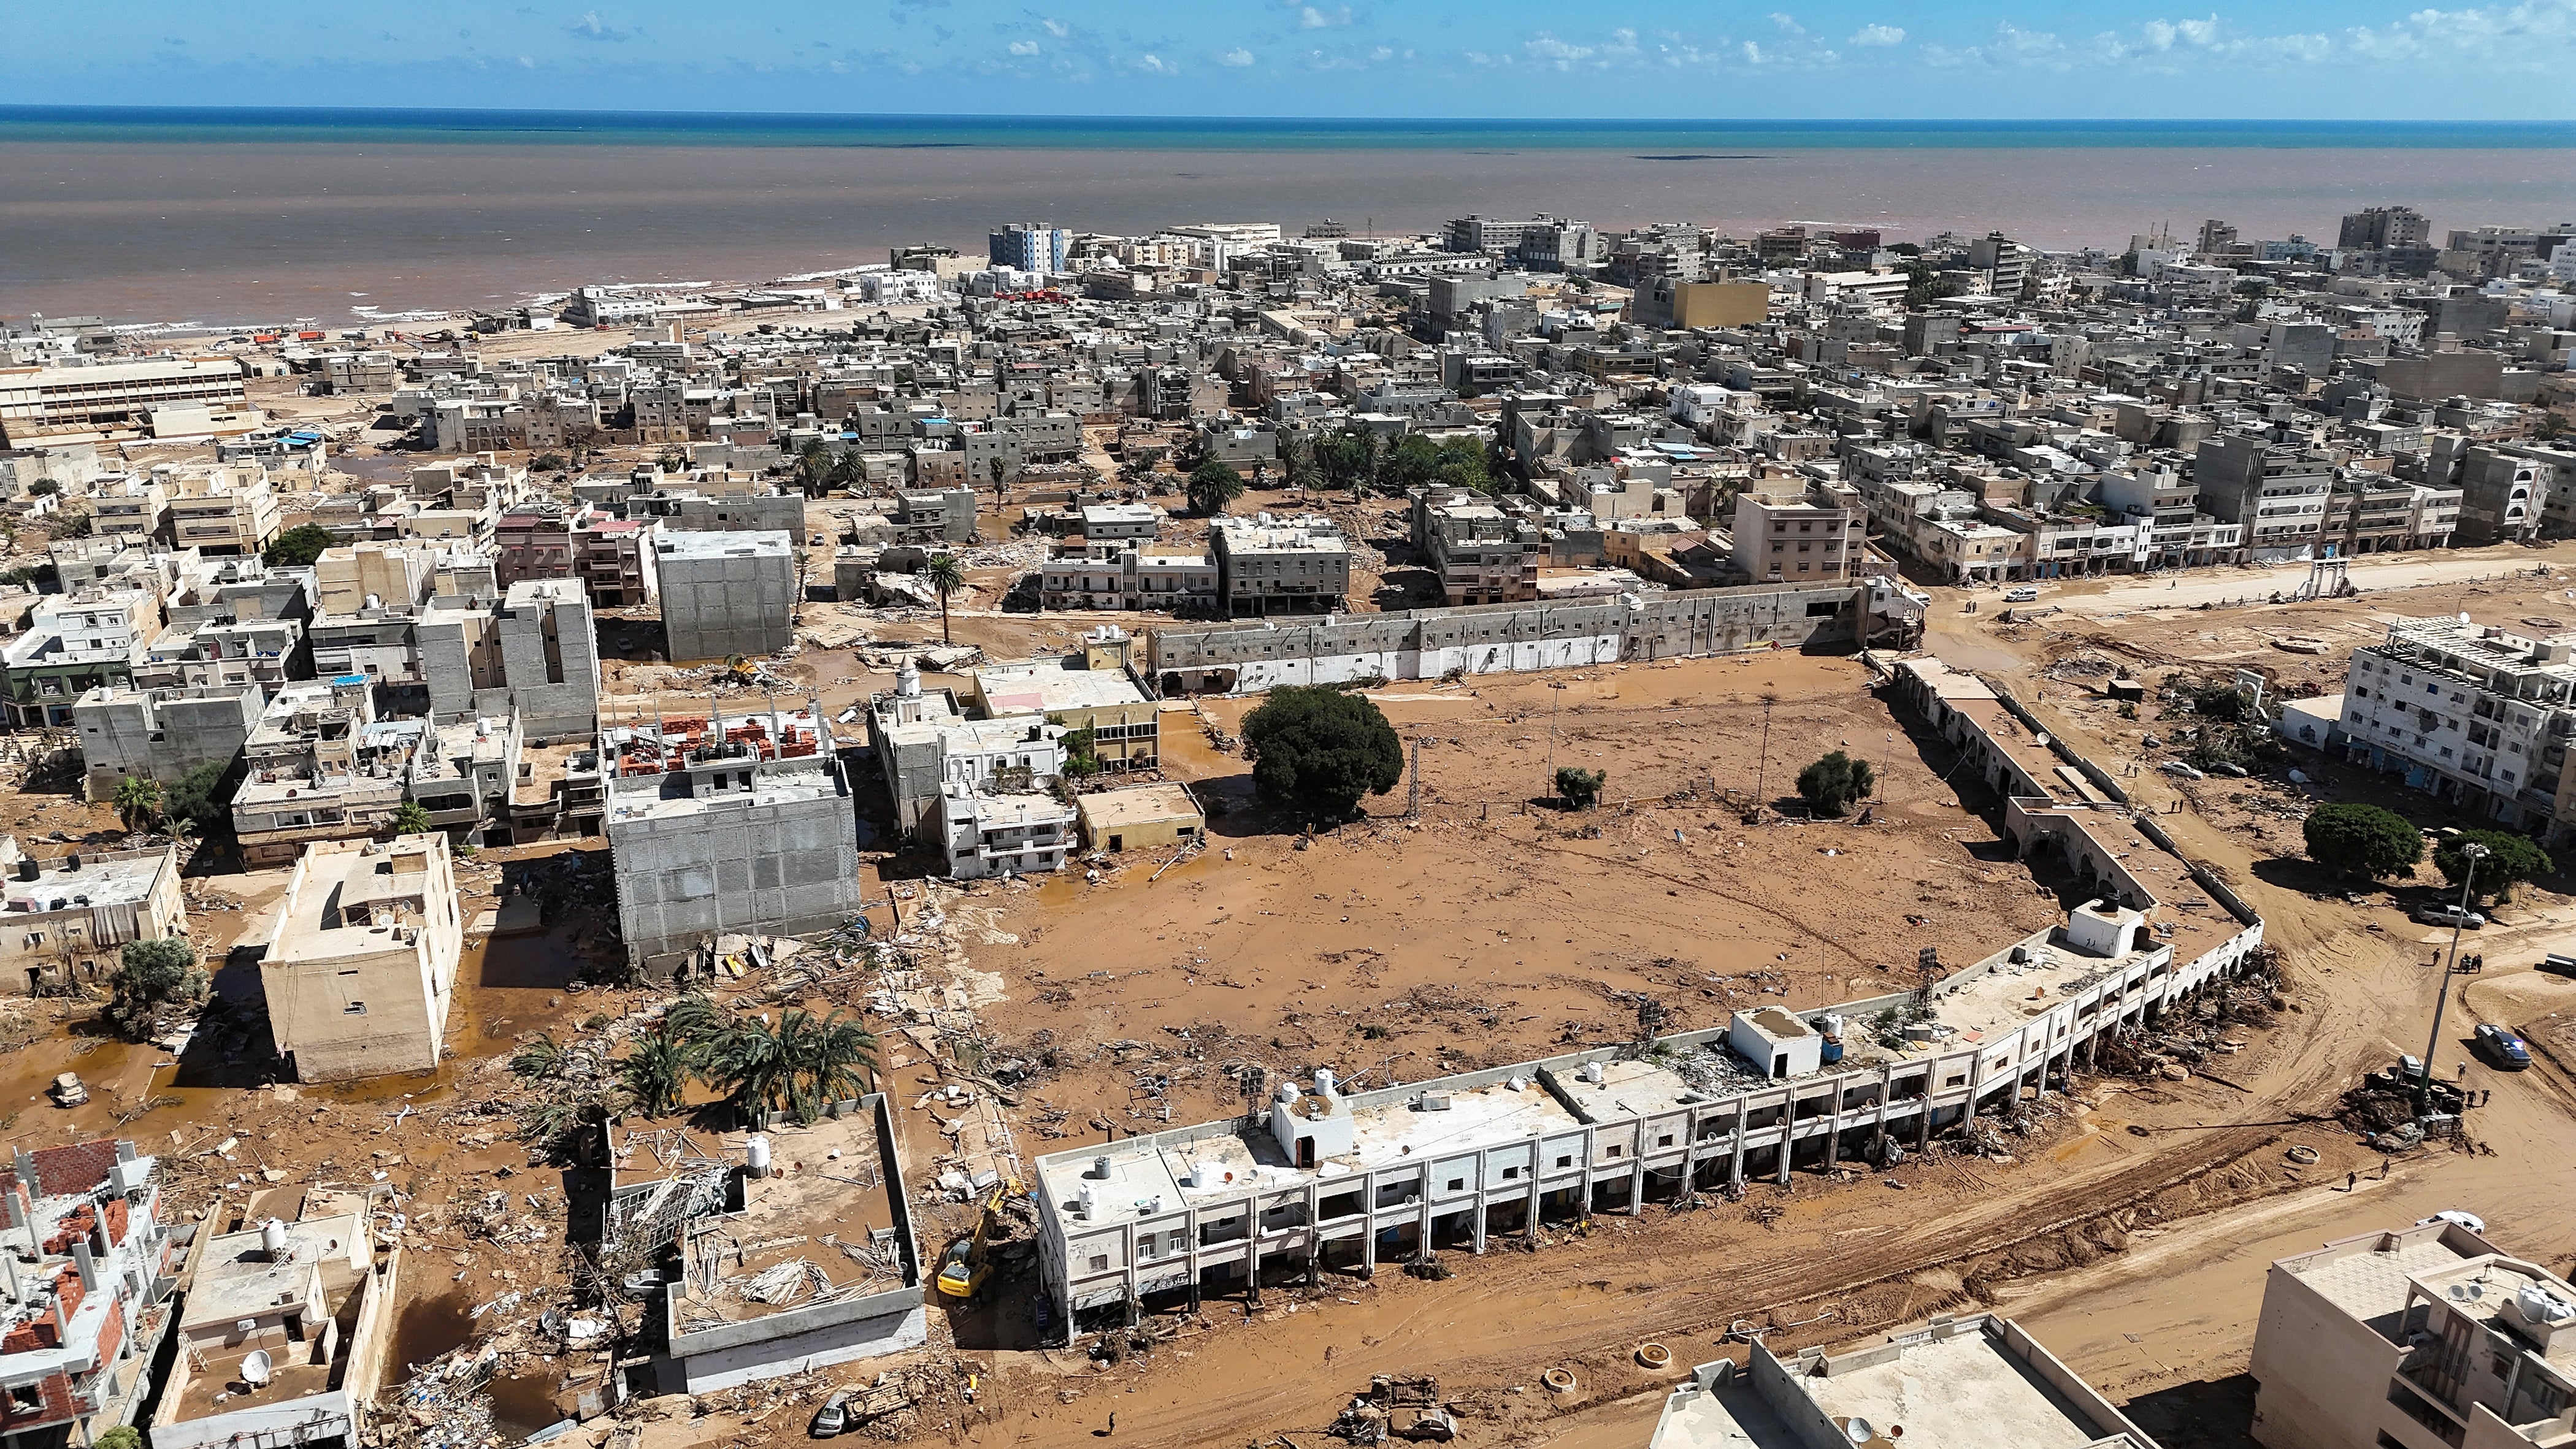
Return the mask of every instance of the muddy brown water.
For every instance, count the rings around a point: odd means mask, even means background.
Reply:
[[[416,1368],[474,1340],[480,1327],[466,1294],[452,1292],[410,1302],[398,1314],[391,1346],[390,1363],[407,1379]],[[506,1442],[518,1442],[562,1418],[554,1402],[556,1375],[541,1372],[525,1375],[496,1377],[489,1386],[495,1426]]]

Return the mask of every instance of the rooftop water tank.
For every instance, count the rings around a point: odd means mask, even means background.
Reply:
[[[287,1234],[283,1223],[275,1218],[270,1218],[261,1224],[261,1246],[264,1257],[270,1262],[280,1262],[285,1260],[287,1253]]]
[[[767,1136],[754,1134],[746,1140],[746,1163],[750,1176],[763,1179],[769,1174],[771,1159],[771,1145]]]

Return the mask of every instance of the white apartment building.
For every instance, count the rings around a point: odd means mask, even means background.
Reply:
[[[2408,785],[2507,826],[2546,831],[2553,841],[2564,836],[2560,821],[2570,810],[2567,745],[2576,728],[2576,633],[2535,639],[2448,616],[2392,623],[2384,643],[2355,651],[2348,675],[2341,721],[2341,748],[2352,761],[2404,777]]]

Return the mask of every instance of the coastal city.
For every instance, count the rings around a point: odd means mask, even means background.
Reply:
[[[2495,1449],[2576,1441],[2576,878],[2576,221],[2421,210],[2394,196],[2271,238],[2211,217],[2079,251],[1819,220],[1754,230],[1474,213],[1410,235],[1346,221],[1182,220],[1133,236],[995,217],[982,250],[926,242],[800,276],[678,284],[601,280],[481,308],[167,321],[0,314],[0,1029],[8,1217],[0,1419],[10,1449],[747,1449],[819,1436],[964,1444],[1464,1444],[1786,1449]]]

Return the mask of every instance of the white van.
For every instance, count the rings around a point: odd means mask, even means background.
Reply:
[[[2023,603],[2037,601],[2040,592],[2033,586],[2020,586],[2005,590],[2003,597],[2006,603]]]

